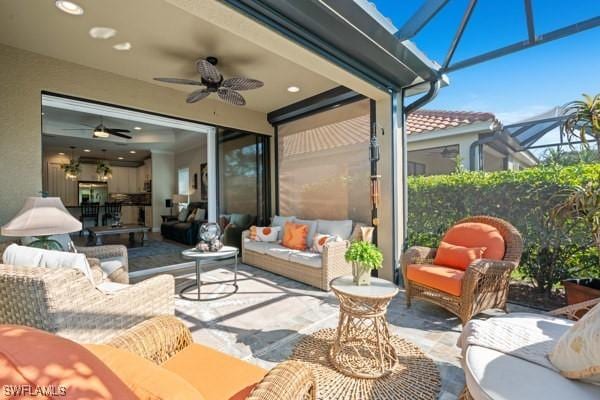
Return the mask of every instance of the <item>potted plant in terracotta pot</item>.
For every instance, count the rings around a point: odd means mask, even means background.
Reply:
[[[590,234],[597,249],[600,264],[600,179],[590,182],[583,186],[577,186],[571,189],[566,195],[565,199],[552,210],[551,217],[560,224],[564,224],[567,220],[582,222]],[[600,297],[600,278],[582,278],[580,279],[568,279],[562,282],[565,288],[568,304],[573,304],[595,298]]]
[[[377,246],[369,242],[363,241],[354,241],[347,250],[345,254],[345,260],[352,263],[353,267],[353,280],[355,285],[370,285],[370,281],[371,271],[381,268],[383,260],[383,255]]]

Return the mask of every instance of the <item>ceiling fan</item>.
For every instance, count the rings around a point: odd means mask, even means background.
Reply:
[[[86,125],[93,130],[93,138],[107,138],[111,135],[127,139],[132,139],[132,136],[125,134],[131,131],[127,129],[113,128],[109,128],[104,125],[102,119],[100,124],[94,127]],[[74,129],[64,129],[67,130],[82,130],[86,131],[89,129],[81,128],[76,128]]]
[[[201,77],[200,81],[188,79],[159,77],[154,79],[158,81],[169,83],[205,86],[204,88],[196,90],[190,93],[186,99],[186,103],[194,103],[205,98],[212,93],[216,93],[221,100],[234,105],[243,106],[246,104],[244,97],[236,91],[256,89],[261,87],[265,84],[259,80],[242,77],[234,77],[225,79],[216,67],[218,60],[216,57],[207,57],[204,59],[199,59],[196,63],[196,68]]]

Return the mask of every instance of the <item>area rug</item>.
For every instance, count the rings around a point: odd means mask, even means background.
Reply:
[[[238,358],[247,359],[258,356],[267,361],[273,356],[277,349],[299,339],[308,329],[331,318],[334,322],[338,314],[337,301],[333,295],[274,274],[240,263],[238,271],[238,291],[230,296],[233,291],[232,282],[202,286],[202,298],[213,298],[213,300],[201,302],[183,299],[176,295],[175,300],[176,313],[191,330],[195,341],[223,351]],[[203,267],[202,282],[230,281],[233,279],[233,264],[210,267]],[[176,292],[195,281],[195,273],[176,276]],[[278,356],[273,362],[281,362]]]
[[[147,269],[175,265],[190,262],[181,256],[181,251],[191,247],[191,246],[168,241],[154,240],[150,240],[145,243],[143,247],[134,247],[128,248],[129,272],[135,272]]]
[[[379,379],[359,379],[348,377],[335,370],[329,359],[328,353],[335,336],[335,329],[328,328],[317,331],[310,335],[303,338],[296,346],[292,355],[291,359],[305,363],[314,373],[317,383],[317,400],[358,400],[362,399],[383,400],[432,400],[438,398],[440,390],[440,374],[436,364],[415,345],[395,335],[391,336],[391,342],[395,349],[398,356],[398,363],[391,373]]]

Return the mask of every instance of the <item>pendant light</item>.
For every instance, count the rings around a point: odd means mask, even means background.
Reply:
[[[106,156],[105,155],[106,149],[102,149],[103,155],[103,160],[98,163],[97,166],[96,170],[97,176],[100,181],[107,181],[112,178],[112,170],[110,166],[106,160]]]
[[[79,161],[75,161],[74,152],[75,146],[70,146],[71,152],[71,158],[68,164],[64,164],[61,166],[65,173],[65,179],[73,181],[77,181],[81,173],[81,169]]]

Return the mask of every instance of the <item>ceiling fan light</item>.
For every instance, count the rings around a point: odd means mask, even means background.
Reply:
[[[90,29],[89,34],[92,38],[97,39],[107,39],[111,38],[115,36],[117,32],[115,29],[107,27],[94,27]]]
[[[99,138],[107,138],[110,136],[109,133],[103,130],[95,130],[93,134],[94,137]]]

